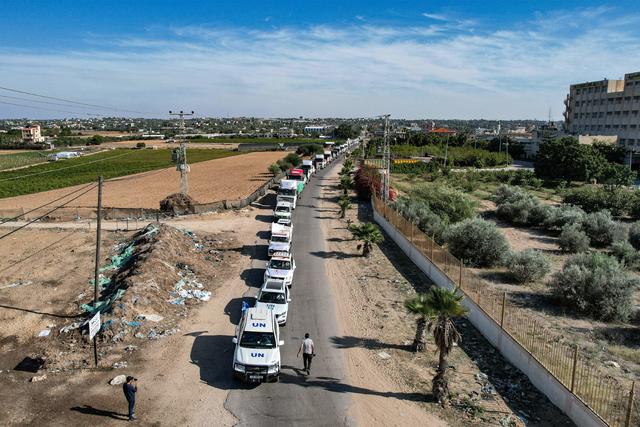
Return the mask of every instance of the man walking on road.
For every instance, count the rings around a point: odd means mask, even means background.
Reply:
[[[309,333],[305,333],[305,337],[297,354],[297,357],[299,357],[301,351],[303,354],[304,369],[308,376],[310,373],[310,369],[313,356],[315,356],[315,347],[313,342],[310,338]]]
[[[123,385],[123,391],[126,399],[128,403],[128,417],[129,421],[136,420],[134,409],[135,405],[135,395],[137,391],[137,379],[131,376],[127,376],[126,381]]]

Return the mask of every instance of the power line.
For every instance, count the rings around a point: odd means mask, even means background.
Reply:
[[[50,111],[67,113],[74,114],[89,114],[76,111],[72,111],[56,109],[49,108],[36,106],[21,104],[8,102],[4,101],[0,101],[0,104],[10,105],[14,106],[30,108],[34,109]]]
[[[129,152],[122,154],[92,161],[55,169],[52,169],[34,173],[13,177],[8,178],[0,179],[0,183],[1,182],[25,178],[27,177],[40,175],[48,173],[60,171],[82,166],[99,162],[113,159],[129,155],[135,152],[134,150],[129,151]]]
[[[0,90],[23,94],[31,96],[60,101],[73,104],[86,106],[96,108],[113,111],[117,111],[133,113],[140,114],[154,114],[156,113],[143,112],[134,110],[122,109],[109,106],[87,103],[72,100],[68,99],[43,95],[32,92],[24,91],[1,86],[0,85]]]
[[[38,217],[11,231],[1,236],[0,235],[0,240],[5,238],[36,222],[59,209],[76,200],[85,194],[91,191],[98,186],[95,183],[91,188],[87,190],[70,200],[58,206]]]
[[[9,219],[6,219],[0,222],[0,225],[9,222],[16,220],[25,215],[32,212],[59,201],[80,191],[81,191],[94,184],[89,184],[81,188],[75,190],[58,198],[40,206],[31,209],[21,214]]]
[[[62,106],[66,107],[70,107],[70,105],[62,103],[56,102],[46,101],[35,99],[26,98],[22,97],[18,97],[6,95],[0,95],[0,98],[5,98],[14,100],[25,101],[34,103],[38,103],[45,104]]]

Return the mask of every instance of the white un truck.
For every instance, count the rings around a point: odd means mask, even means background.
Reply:
[[[287,202],[291,204],[293,209],[297,208],[296,207],[296,203],[298,195],[298,182],[294,180],[281,180],[277,193],[277,202]]]
[[[280,332],[278,323],[272,310],[254,307],[246,309],[236,330],[236,336],[232,339],[235,346],[233,365],[234,376],[238,379],[249,382],[276,382],[279,378],[281,366],[280,347],[285,344],[280,339]]]

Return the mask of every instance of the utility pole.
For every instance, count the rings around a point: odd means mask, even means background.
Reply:
[[[99,277],[99,271],[101,243],[101,221],[102,199],[103,176],[100,176],[98,182],[98,196],[97,213],[96,236],[95,266],[94,273],[94,299],[93,303],[94,309],[97,313]],[[94,363],[97,368],[98,363],[97,344],[97,339],[95,335],[93,338]]]
[[[188,175],[190,168],[187,163],[186,148],[186,143],[182,139],[179,148],[173,150],[172,157],[172,161],[176,164],[176,168],[180,173],[180,193],[186,195],[188,194]],[[187,113],[181,110],[178,112],[172,112],[170,109],[169,114],[172,116],[178,116],[180,119],[180,126],[181,132],[184,136],[185,128],[184,118],[194,116],[194,111]]]
[[[384,202],[387,203],[389,198],[390,176],[390,156],[389,133],[389,120],[390,114],[379,116],[385,118],[384,130],[383,151],[383,165],[384,173],[383,177],[382,196]]]

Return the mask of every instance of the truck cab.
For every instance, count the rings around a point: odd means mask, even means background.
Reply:
[[[271,310],[275,316],[277,322],[281,327],[286,325],[289,303],[291,301],[289,288],[284,283],[282,280],[272,279],[268,279],[263,285],[258,295],[255,307],[259,309],[264,309]]]
[[[271,236],[269,241],[268,252],[268,256],[273,256],[274,253],[279,252],[290,253],[291,249],[292,237],[290,228],[276,223],[275,222],[272,226]]]
[[[325,150],[324,152],[324,156],[326,164],[328,164],[332,159],[332,154],[330,150]]]
[[[273,310],[268,310],[264,308],[252,307],[245,311],[236,330],[235,336],[232,341],[235,345],[233,361],[233,372],[235,377],[243,381],[258,382],[278,381],[281,367],[280,347],[285,344],[280,339],[280,329]]]
[[[305,173],[307,180],[308,181],[315,172],[315,168],[312,160],[303,160],[301,167],[300,167]]]
[[[314,161],[316,169],[322,169],[325,167],[326,163],[325,159],[323,154],[317,154],[314,159]]]
[[[305,184],[307,180],[305,174],[303,170],[298,168],[293,168],[288,171],[287,175],[287,179],[296,181],[298,185],[298,191],[299,195],[303,191]]]
[[[282,280],[286,286],[292,287],[293,277],[296,267],[294,259],[290,253],[276,252],[266,264],[266,269],[264,275],[264,279],[265,283],[269,279],[273,279]]]
[[[281,180],[278,188],[276,202],[288,202],[292,204],[292,208],[295,209],[296,207],[298,195],[298,182],[294,180]]]
[[[277,202],[276,206],[273,213],[274,217],[274,222],[278,222],[281,219],[291,219],[292,215],[292,204],[288,202]]]

